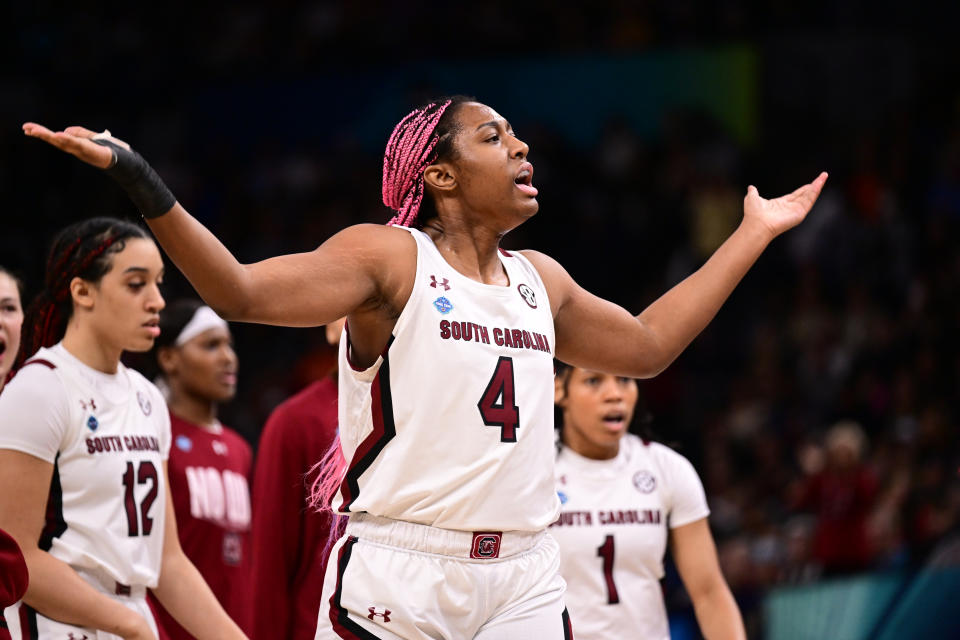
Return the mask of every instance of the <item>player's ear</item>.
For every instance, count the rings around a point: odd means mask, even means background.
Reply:
[[[430,165],[424,170],[424,182],[436,190],[446,192],[451,191],[457,186],[457,181],[454,172],[454,168],[448,163],[443,162]]]
[[[89,282],[78,277],[74,277],[70,283],[69,288],[74,305],[86,310],[92,310],[94,303],[94,291],[95,287]]]
[[[554,376],[555,397],[554,395],[555,404],[563,409],[566,403],[565,380],[566,377],[564,373],[559,373]]]
[[[170,375],[176,372],[177,364],[179,359],[177,350],[170,347],[160,347],[157,352],[157,360],[161,370],[166,375]]]

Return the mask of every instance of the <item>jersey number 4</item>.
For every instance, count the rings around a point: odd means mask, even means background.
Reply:
[[[128,536],[133,537],[140,535],[147,536],[152,532],[153,520],[148,514],[158,494],[158,473],[152,461],[142,461],[135,475],[133,462],[127,462],[125,472],[122,477],[123,484],[125,488],[124,501],[128,524]],[[148,481],[151,485],[150,489],[141,502],[138,511],[134,492],[135,484],[146,484]]]
[[[519,427],[519,409],[515,401],[515,388],[513,362],[511,357],[501,356],[498,361],[494,373],[477,405],[484,424],[501,428],[501,442],[513,443],[517,441],[516,431]]]

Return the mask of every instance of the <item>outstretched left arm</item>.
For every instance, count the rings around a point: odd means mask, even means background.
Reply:
[[[721,572],[714,543],[705,517],[698,520],[670,530],[670,544],[675,563],[688,593],[691,598],[702,634],[708,640],[745,640],[746,634],[739,608]]]
[[[638,316],[634,316],[619,306],[594,296],[579,286],[557,262],[536,251],[523,252],[538,269],[550,296],[556,331],[556,358],[573,365],[631,377],[648,378],[656,375],[667,367],[705,327],[773,238],[801,222],[815,202],[827,178],[827,173],[821,173],[814,181],[785,196],[771,200],[761,199],[755,187],[750,187],[744,200],[744,217],[739,227],[717,250],[701,268],[659,298]]]

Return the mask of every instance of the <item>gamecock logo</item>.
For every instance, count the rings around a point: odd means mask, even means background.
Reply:
[[[476,559],[489,559],[499,557],[502,532],[478,532],[473,534],[473,540],[471,548],[471,558]]]

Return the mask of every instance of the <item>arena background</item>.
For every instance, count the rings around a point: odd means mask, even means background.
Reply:
[[[742,608],[751,638],[960,638],[960,618],[950,599],[960,592],[960,444],[960,350],[954,335],[960,322],[960,56],[953,20],[933,3],[842,0],[834,2],[593,2],[587,7],[536,0],[519,3],[332,3],[295,1],[276,3],[233,2],[226,6],[106,3],[22,3],[6,6],[0,84],[0,262],[25,277],[28,298],[40,288],[45,251],[54,230],[83,216],[137,214],[111,181],[19,133],[22,121],[107,128],[136,146],[163,175],[183,203],[245,261],[312,248],[346,224],[388,219],[379,197],[382,148],[393,124],[423,98],[444,93],[470,93],[501,111],[530,145],[542,211],[507,240],[507,247],[540,249],[556,257],[586,287],[636,312],[699,265],[738,222],[746,185],[756,184],[764,196],[780,195],[827,169],[832,177],[807,222],[773,244],[708,329],[668,371],[641,387],[655,432],[693,461],[706,486],[724,572]],[[270,408],[333,365],[321,331],[234,325],[241,366],[240,393],[221,416],[254,443]],[[860,460],[842,474],[831,466],[826,434],[841,421],[854,421],[866,436]],[[675,638],[698,637],[689,602],[673,570],[664,582]],[[191,291],[174,270],[164,290],[169,301]],[[833,483],[825,501],[812,498],[822,483]]]

